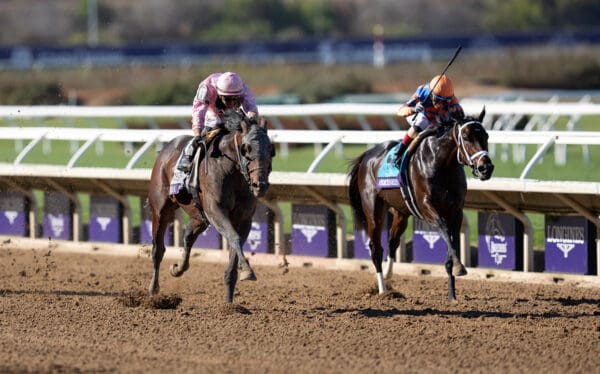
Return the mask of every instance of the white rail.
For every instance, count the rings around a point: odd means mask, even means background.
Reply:
[[[14,161],[15,165],[20,164],[27,155],[43,140],[82,141],[83,143],[68,162],[69,167],[74,166],[80,157],[95,143],[107,142],[142,143],[141,147],[131,158],[127,165],[127,169],[134,168],[136,163],[153,144],[167,142],[179,135],[189,135],[190,130],[138,130],[87,128],[27,127],[7,127],[0,130],[0,140],[7,140],[30,141],[22,150]],[[394,139],[399,139],[404,135],[404,131],[367,131],[345,130],[316,131],[312,130],[270,130],[269,134],[273,142],[285,145],[290,143],[327,145],[315,158],[308,170],[313,171],[317,168],[322,159],[338,144],[377,144]],[[525,179],[534,166],[548,151],[552,145],[600,145],[600,132],[578,131],[493,131],[488,131],[490,145],[539,145],[538,150],[527,163],[520,177]]]
[[[0,106],[0,118],[12,119],[45,118],[51,117],[78,118],[124,118],[128,117],[149,118],[173,118],[180,117],[187,118],[191,116],[191,106],[98,106],[92,107],[70,106]],[[460,102],[467,113],[479,113],[484,105],[488,114],[492,115],[511,114],[524,114],[561,115],[565,116],[578,115],[600,115],[600,104],[590,103],[521,102],[507,102],[490,100],[464,99]],[[286,117],[296,117],[334,115],[357,115],[394,116],[400,104],[365,104],[343,103],[326,103],[324,104],[268,105],[259,106],[260,113],[265,116]]]

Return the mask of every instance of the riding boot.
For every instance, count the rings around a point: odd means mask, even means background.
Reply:
[[[400,168],[402,159],[404,154],[408,147],[408,145],[402,142],[401,141],[400,146],[396,154],[396,159],[395,157],[394,163],[397,168]]]
[[[198,143],[194,137],[186,146],[183,151],[178,161],[177,165],[177,169],[186,173],[190,171],[193,158],[198,146]]]

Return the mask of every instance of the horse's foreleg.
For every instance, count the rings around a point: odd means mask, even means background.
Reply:
[[[237,248],[240,266],[240,280],[255,280],[257,279],[254,272],[250,266],[248,261],[243,254],[243,245],[247,238],[251,228],[252,222],[250,218],[247,222],[242,222],[238,228],[239,238],[238,244]]]
[[[189,269],[189,261],[191,249],[193,244],[199,235],[201,233],[208,227],[203,221],[196,219],[191,219],[188,224],[185,231],[183,241],[183,251],[181,259],[176,263],[172,264],[170,268],[170,274],[175,277],[179,277],[186,271]]]
[[[165,251],[164,240],[164,236],[166,225],[162,224],[157,214],[153,214],[152,224],[153,238],[152,256],[153,264],[153,272],[152,277],[149,288],[150,293],[154,294],[158,293],[160,289],[159,282],[159,276],[160,264],[163,258]]]
[[[251,216],[247,221],[249,222],[242,223],[238,229],[234,228],[229,218],[223,215],[217,208],[211,208],[212,218],[211,222],[218,231],[226,238],[231,250],[238,258],[239,266],[241,270],[239,280],[255,280],[257,279],[248,261],[243,254],[242,246],[248,235],[251,225]]]
[[[447,256],[446,259],[445,263],[445,267],[448,277],[448,300],[451,301],[455,301],[456,299],[455,288],[455,277],[452,273],[452,260],[450,256]]]
[[[459,225],[457,232],[456,224],[449,229],[442,220],[438,218],[439,231],[447,245],[447,253],[445,261],[445,268],[448,275],[448,300],[452,301],[456,300],[455,289],[455,276],[462,276],[467,274],[466,269],[457,256],[456,249],[459,245]]]
[[[234,251],[230,249],[229,256],[229,262],[224,274],[224,281],[227,289],[226,292],[226,302],[232,304],[236,285],[238,277],[238,256]]]

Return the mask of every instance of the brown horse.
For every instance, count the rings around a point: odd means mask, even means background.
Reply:
[[[463,210],[467,186],[463,168],[464,164],[471,166],[473,173],[481,180],[490,179],[494,167],[487,153],[488,135],[481,123],[485,114],[485,107],[477,118],[467,117],[463,121],[440,125],[425,131],[430,136],[420,136],[420,144],[415,148],[413,143],[408,150],[414,152],[408,162],[408,185],[412,188],[413,204],[408,204],[399,188],[385,189],[378,188],[376,181],[377,172],[389,150],[395,146],[398,142],[388,142],[377,146],[365,152],[353,161],[350,176],[349,195],[357,226],[366,228],[372,258],[377,274],[379,293],[385,292],[382,269],[383,250],[381,244],[381,238],[386,212],[391,211],[393,219],[389,233],[389,260],[386,277],[391,276],[395,251],[407,226],[409,215],[420,215],[423,220],[437,227],[448,248],[445,265],[448,276],[448,300],[455,300],[455,275],[466,275],[466,270],[456,253],[460,240],[459,235],[463,217]]]
[[[192,136],[180,136],[167,143],[159,154],[153,168],[151,176],[148,201],[152,214],[152,228],[153,242],[152,255],[154,270],[149,289],[151,293],[159,293],[159,267],[165,252],[164,235],[168,223],[173,219],[175,210],[181,207],[191,218],[185,230],[183,241],[184,250],[181,260],[169,268],[172,276],[181,276],[189,267],[190,250],[196,239],[210,224],[226,239],[229,245],[229,262],[224,275],[227,302],[232,303],[236,283],[238,278],[238,265],[240,269],[240,280],[256,280],[255,275],[241,249],[249,233],[258,198],[265,195],[269,186],[268,178],[271,171],[271,161],[275,151],[267,134],[267,127],[264,121],[259,124],[251,123],[243,113],[236,111],[231,111],[225,114],[224,128],[210,143],[205,151],[205,156],[200,162],[194,163],[195,167],[190,176],[197,182],[198,189],[192,189],[192,197],[185,192],[176,197],[170,194],[170,186],[176,162],[182,150]]]

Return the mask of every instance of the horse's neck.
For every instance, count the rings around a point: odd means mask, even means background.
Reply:
[[[456,128],[451,126],[445,133],[440,136],[432,135],[423,140],[429,153],[433,156],[434,163],[437,167],[458,165],[458,161],[456,155],[458,148],[456,139],[454,133],[455,135]]]

